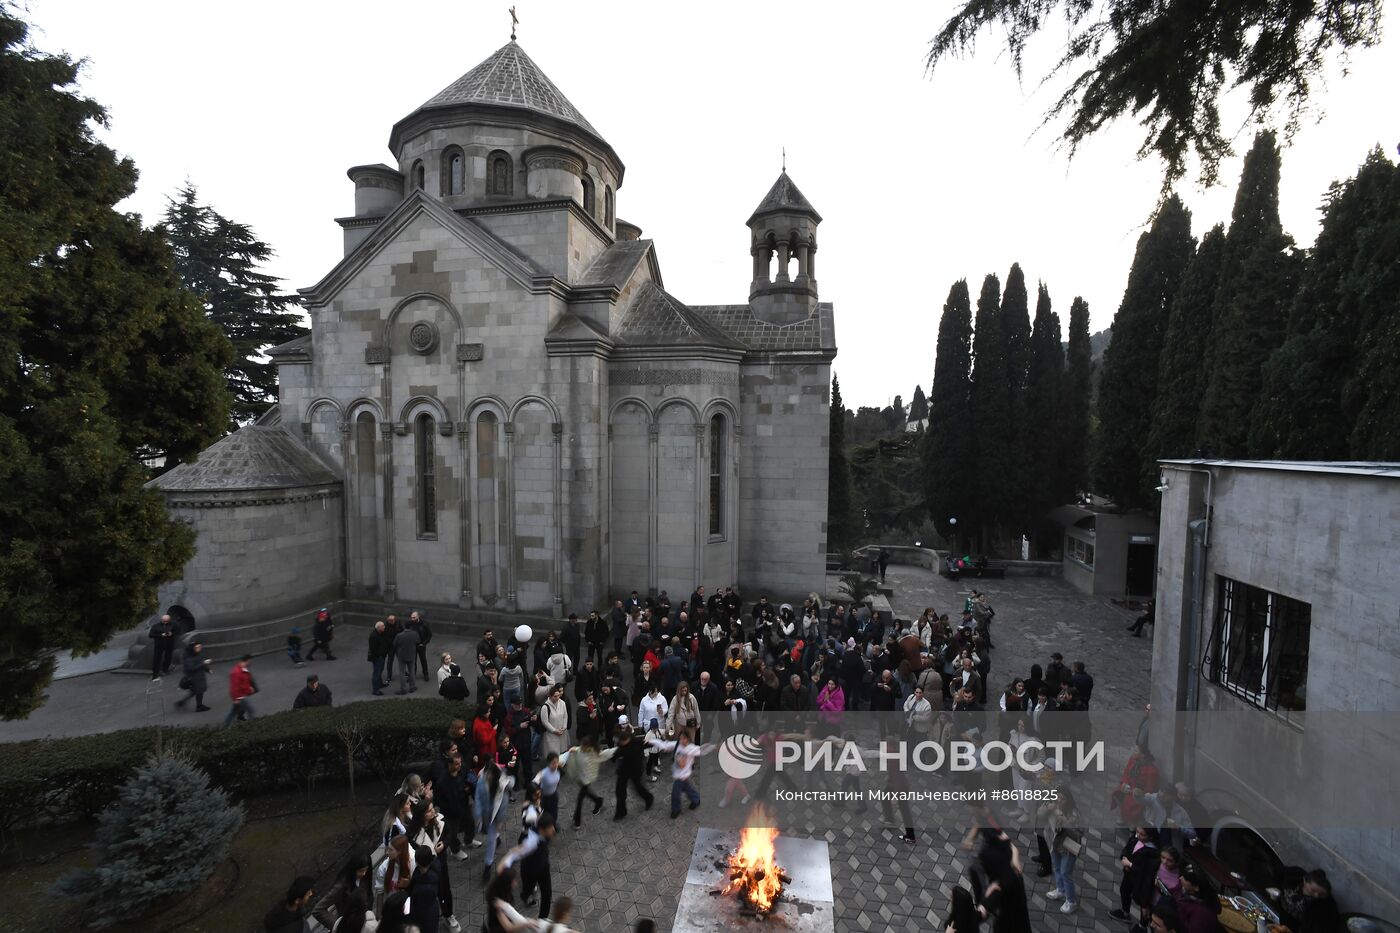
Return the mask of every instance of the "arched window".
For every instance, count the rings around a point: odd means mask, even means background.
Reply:
[[[411,172],[411,176],[414,187],[418,190],[423,190],[425,187],[425,168],[421,160],[415,162]]]
[[[462,151],[455,146],[444,151],[442,159],[441,192],[445,196],[462,194],[465,189],[464,175],[465,167],[465,160]]]
[[[724,470],[726,453],[723,415],[716,415],[711,419],[709,427],[709,535],[714,536],[723,536],[725,532],[724,527]]]
[[[585,212],[592,218],[596,219],[595,189],[592,180],[586,175],[581,177],[582,185],[583,201],[582,206]]]
[[[610,229],[612,228],[614,221],[614,198],[612,189],[609,187],[605,187],[604,209],[604,225]]]
[[[487,192],[488,196],[511,196],[513,189],[513,170],[510,156],[503,152],[495,151],[488,158]]]
[[[437,533],[437,515],[435,489],[435,444],[436,424],[431,415],[425,413],[418,415],[414,422],[416,489],[418,528],[418,536],[431,536]]]

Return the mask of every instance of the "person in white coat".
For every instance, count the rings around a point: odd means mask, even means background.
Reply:
[[[550,691],[548,700],[540,707],[539,718],[543,731],[541,743],[541,754],[546,760],[551,753],[562,754],[568,747],[567,734],[569,715],[567,705],[563,698],[564,686],[555,683]]]

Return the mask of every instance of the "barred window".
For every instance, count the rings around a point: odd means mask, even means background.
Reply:
[[[1095,545],[1088,541],[1071,536],[1066,539],[1067,552],[1069,557],[1091,569],[1094,567]]]
[[[498,151],[492,153],[488,160],[487,194],[491,196],[508,196],[512,194],[513,186],[513,170],[510,157],[504,152]]]
[[[418,530],[420,536],[435,536],[437,529],[437,516],[435,490],[435,443],[436,425],[434,420],[429,414],[421,414],[415,419],[414,426]]]
[[[1286,713],[1305,710],[1307,667],[1310,634],[1311,608],[1309,604],[1228,578],[1218,576],[1216,612],[1206,669],[1211,680],[1259,708]]]

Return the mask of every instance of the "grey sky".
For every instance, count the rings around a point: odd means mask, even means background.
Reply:
[[[1095,331],[1109,325],[1122,291],[1136,238],[1158,195],[1161,164],[1133,158],[1141,138],[1136,124],[1121,125],[1090,141],[1071,162],[1057,147],[1056,127],[1036,128],[1060,86],[1036,87],[1045,62],[1059,50],[1054,28],[1034,45],[1024,85],[1018,83],[994,35],[984,36],[975,58],[947,63],[930,79],[922,64],[927,42],[955,5],[948,3],[692,4],[517,0],[521,45],[611,144],[628,166],[617,213],[655,239],[667,289],[690,304],[745,301],[751,269],[745,220],[776,177],[785,145],[790,175],[823,216],[818,269],[822,299],[837,303],[838,373],[847,405],[882,405],[931,381],[938,313],[951,282],[967,276],[975,294],[983,276],[1021,262],[1031,286],[1044,279],[1064,322],[1074,294],[1089,300]],[[348,166],[392,160],[385,144],[392,124],[509,40],[510,3],[242,2],[27,0],[38,47],[89,59],[82,87],[111,110],[110,144],[134,159],[142,175],[140,190],[125,206],[153,220],[186,177],[224,214],[250,225],[280,253],[270,270],[294,288],[313,284],[341,257],[341,236],[332,218],[354,212]],[[1315,101],[1327,118],[1308,120],[1285,154],[1281,198],[1285,226],[1305,246],[1315,237],[1318,205],[1330,181],[1349,176],[1377,142],[1393,157],[1400,133],[1393,121],[1400,59],[1386,44],[1354,55],[1344,80],[1339,68]],[[1198,234],[1228,216],[1239,158],[1220,172],[1225,185],[1203,193],[1192,181],[1182,188]],[[1254,134],[1237,99],[1225,112],[1240,128],[1237,147],[1243,155]]]

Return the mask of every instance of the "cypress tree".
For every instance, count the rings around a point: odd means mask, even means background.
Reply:
[[[1146,445],[1149,454],[1144,481],[1155,487],[1157,474],[1155,460],[1165,458],[1185,458],[1193,455],[1196,448],[1197,423],[1206,377],[1202,355],[1211,340],[1213,302],[1217,290],[1225,243],[1223,225],[1217,225],[1205,234],[1198,250],[1188,266],[1180,290],[1172,304],[1158,372],[1158,392],[1153,408],[1152,426]]]
[[[1331,186],[1324,205],[1322,226],[1291,306],[1286,340],[1264,365],[1260,398],[1251,421],[1249,444],[1256,455],[1283,459],[1328,460],[1386,457],[1385,446],[1360,445],[1366,453],[1352,453],[1353,434],[1370,389],[1348,395],[1347,385],[1361,386],[1356,374],[1375,361],[1367,359],[1374,324],[1400,313],[1400,286],[1396,270],[1400,263],[1400,173],[1379,150],[1373,150],[1353,179]],[[1378,412],[1393,408],[1393,402],[1379,406]],[[1385,392],[1393,401],[1395,387]]]
[[[848,546],[854,533],[850,473],[845,440],[845,424],[846,414],[839,386],[839,380],[833,373],[829,411],[828,536],[828,547],[842,549]]]
[[[1261,394],[1262,370],[1271,353],[1282,344],[1289,301],[1296,286],[1300,260],[1291,254],[1292,239],[1283,232],[1278,212],[1279,150],[1272,132],[1260,132],[1246,158],[1226,240],[1214,306],[1214,320],[1207,357],[1207,379],[1202,401],[1198,439],[1206,454],[1221,457],[1248,456],[1249,418]]]
[[[168,203],[162,226],[175,252],[175,268],[186,288],[199,297],[208,316],[221,328],[233,344],[235,357],[224,372],[233,400],[231,415],[235,426],[251,422],[277,399],[276,366],[262,355],[264,350],[305,334],[296,297],[279,292],[278,280],[259,269],[274,255],[272,248],[257,238],[249,227],[226,218],[208,205],[199,204],[196,187],[186,183]]]
[[[970,405],[972,332],[971,302],[967,281],[962,278],[951,287],[942,310],[938,333],[934,376],[928,402],[929,425],[923,443],[925,498],[931,519],[951,543],[953,535],[947,519],[957,517],[961,526],[971,527],[977,492]]]
[[[1036,310],[1030,340],[1031,347],[1026,404],[1025,438],[1031,461],[1036,467],[1037,477],[1028,485],[1031,511],[1029,517],[1034,524],[1051,508],[1066,501],[1074,490],[1066,487],[1063,463],[1064,428],[1061,395],[1065,379],[1060,319],[1053,311],[1048,289],[1043,283],[1039,285]]]
[[[1011,438],[1029,438],[1031,432],[1028,403],[1031,350],[1031,326],[1027,287],[1024,274],[1019,264],[1012,263],[1001,299],[1000,320],[1004,341],[1011,413]],[[1010,472],[1004,479],[1005,511],[1002,518],[1015,537],[1030,533],[1034,527],[1035,498],[1034,451],[1028,443],[1011,443],[1009,447]]]
[[[914,391],[910,404],[908,417],[910,421],[920,421],[927,419],[929,410],[927,400],[921,385],[918,385]]]
[[[984,280],[977,304],[973,345],[973,365],[970,396],[978,493],[975,509],[975,527],[982,543],[999,522],[1010,517],[1016,500],[1008,481],[1016,472],[1017,457],[1012,448],[1022,442],[1016,435],[1013,417],[1013,381],[1008,371],[1006,333],[1001,323],[1000,283],[995,275],[989,273]]]
[[[93,127],[106,125],[104,108],[73,90],[79,67],[66,57],[42,53],[27,44],[27,26],[0,4],[0,124],[23,130],[0,132],[0,411],[0,605],[0,718],[23,717],[40,704],[60,650],[94,651],[155,608],[158,585],[176,577],[193,553],[194,531],[170,519],[160,495],[142,488],[152,475],[144,461],[157,457],[174,466],[217,438],[227,424],[228,398],[219,372],[229,357],[228,343],[180,286],[166,241],[116,206],[135,191],[136,168],[97,139]]]
[[[1071,304],[1065,378],[1062,394],[1063,418],[1063,477],[1060,484],[1070,495],[1089,488],[1089,469],[1091,426],[1091,396],[1093,381],[1093,353],[1091,340],[1089,307],[1082,297],[1076,296]]]
[[[1190,231],[1190,213],[1176,196],[1170,196],[1159,209],[1149,230],[1139,238],[1125,293],[1113,323],[1113,337],[1105,351],[1099,391],[1094,470],[1096,486],[1122,509],[1146,506],[1152,502],[1144,479],[1154,459],[1144,443],[1150,430],[1162,348],[1171,304],[1196,247]]]

